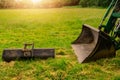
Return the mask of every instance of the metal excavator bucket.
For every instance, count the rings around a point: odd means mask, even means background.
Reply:
[[[82,31],[78,38],[72,43],[72,47],[75,52],[76,56],[77,54],[78,60],[80,63],[84,63],[88,62],[102,58],[105,58],[114,57],[116,52],[114,45],[112,41],[108,35],[101,31],[90,26],[85,24],[86,25],[83,25]]]

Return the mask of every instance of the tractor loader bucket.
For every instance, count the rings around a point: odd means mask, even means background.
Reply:
[[[84,63],[88,62],[102,58],[106,58],[113,57],[115,56],[116,52],[114,45],[111,39],[107,34],[103,32],[88,25],[84,24],[82,30],[82,31],[78,38],[72,43],[72,47],[75,53],[78,58],[78,60],[80,63]]]

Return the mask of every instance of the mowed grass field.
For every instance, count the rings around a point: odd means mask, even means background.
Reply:
[[[115,58],[97,60],[96,62],[92,62],[83,64],[79,64],[74,52],[71,47],[71,42],[72,42],[77,38],[81,31],[82,25],[84,23],[88,24],[97,28],[106,10],[107,9],[86,8],[55,8],[51,9],[1,9],[0,12],[0,64],[0,80],[120,80],[120,53],[118,50],[117,55]],[[18,48],[23,48],[23,44],[26,43],[33,43],[34,41],[35,47],[36,48],[55,48],[56,55],[55,59],[49,58],[51,59],[43,60],[37,59],[33,60],[19,61],[12,61],[8,63],[3,61],[2,60],[2,51],[6,48],[13,48],[11,49]]]

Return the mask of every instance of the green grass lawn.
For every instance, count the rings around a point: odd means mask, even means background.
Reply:
[[[54,59],[40,60],[41,59],[22,61],[14,61],[7,63],[3,61],[1,57],[0,58],[0,80],[120,80],[120,55],[118,51],[116,58],[96,60],[96,62],[92,62],[84,64],[79,64],[75,55],[71,47],[71,42],[75,40],[81,32],[82,24],[86,23],[97,28],[106,10],[107,9],[86,8],[60,8],[56,9],[52,8],[54,9],[1,9],[0,12],[0,56],[2,56],[2,53],[3,49],[8,48],[23,48],[23,44],[26,43],[32,43],[34,42],[36,48],[55,48],[56,52],[56,58]]]

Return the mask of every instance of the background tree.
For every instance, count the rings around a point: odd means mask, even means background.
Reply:
[[[101,7],[107,7],[110,3],[112,0],[80,0],[80,4],[83,8],[84,7],[96,6]]]

